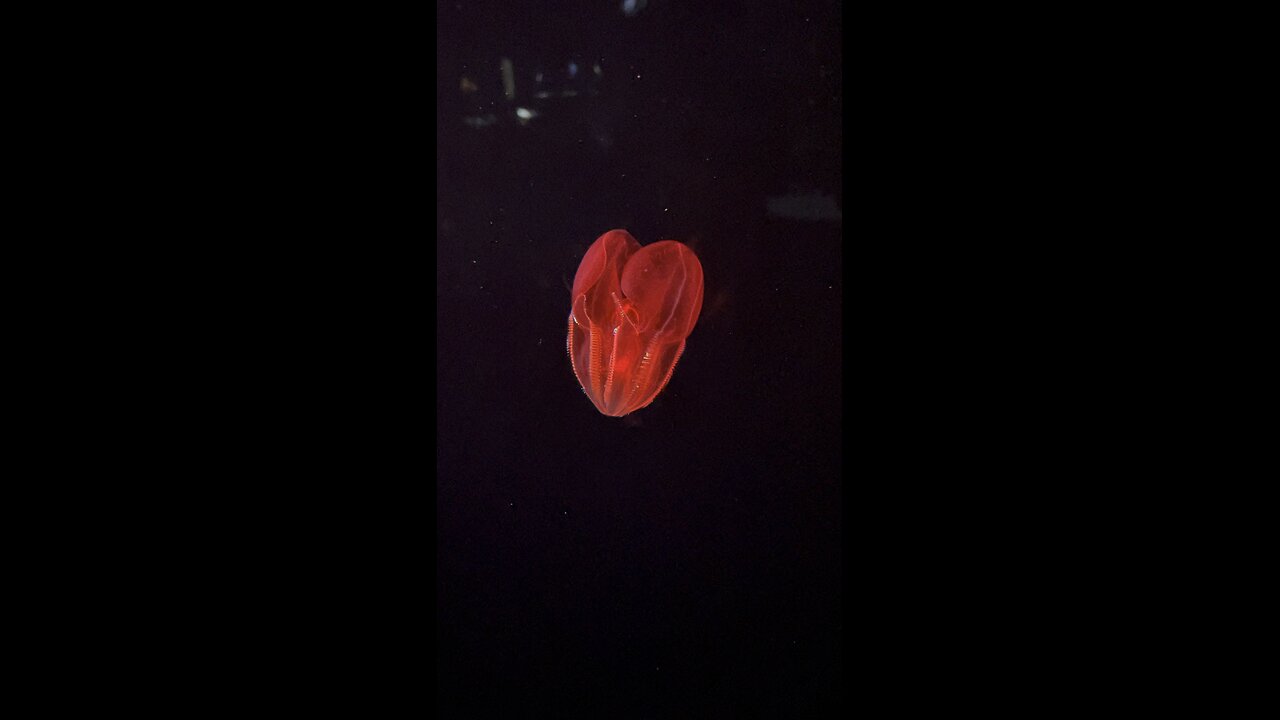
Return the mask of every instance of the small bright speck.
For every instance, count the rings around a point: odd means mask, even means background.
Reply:
[[[526,108],[520,107],[515,111],[518,118],[523,119],[530,119],[534,117],[534,113],[530,110]]]

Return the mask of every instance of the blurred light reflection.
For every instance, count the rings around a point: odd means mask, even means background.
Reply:
[[[621,8],[624,14],[628,17],[634,17],[647,6],[647,0],[624,0],[621,4]]]

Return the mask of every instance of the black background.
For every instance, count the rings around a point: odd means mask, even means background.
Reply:
[[[799,220],[769,214],[766,198],[792,193],[841,199],[841,60],[839,11],[835,3],[701,4],[656,1],[629,19],[615,3],[443,3],[438,10],[437,131],[437,674],[441,717],[473,717],[502,710],[532,717],[681,717],[694,714],[835,717],[841,694],[841,494],[842,230],[839,218]],[[586,247],[605,230],[627,228],[643,244],[672,237],[691,245],[702,261],[707,285],[702,315],[668,388],[652,405],[623,420],[601,416],[577,386],[565,350],[570,283]],[[538,100],[531,98],[533,67],[551,76],[570,62],[603,70],[594,94]],[[516,102],[506,102],[498,79],[501,56],[515,67]],[[525,126],[514,123],[513,106],[531,106],[540,114]],[[496,123],[474,128],[463,119],[493,113]],[[464,74],[480,89],[460,92]]]

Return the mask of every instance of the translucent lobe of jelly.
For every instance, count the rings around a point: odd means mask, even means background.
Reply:
[[[641,329],[663,342],[678,342],[687,338],[696,323],[702,305],[703,283],[702,267],[695,254],[685,245],[676,241],[666,240],[643,247],[630,257],[624,268],[620,284],[624,295],[630,299],[645,324]]]

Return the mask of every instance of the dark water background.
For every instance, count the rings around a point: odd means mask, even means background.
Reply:
[[[835,717],[841,695],[841,333],[842,259],[840,15],[837,3],[701,3],[654,0],[629,16],[619,3],[449,2],[438,4],[437,147],[438,688],[440,717],[690,717]],[[667,389],[647,408],[624,420],[601,416],[577,386],[565,351],[570,283],[587,245],[611,228],[626,228],[644,245],[667,237],[688,243],[702,259],[706,282],[704,311]],[[510,60],[515,97],[504,96],[502,57]],[[521,124],[516,107],[534,114]]]

